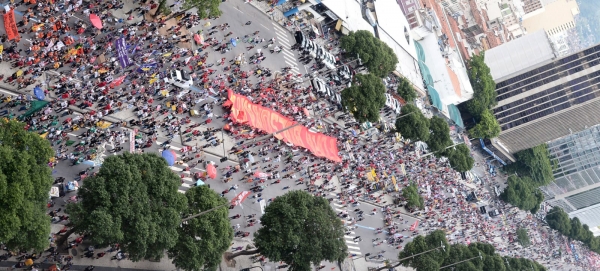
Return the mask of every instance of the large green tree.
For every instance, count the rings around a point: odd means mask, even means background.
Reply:
[[[255,234],[254,240],[257,250],[244,251],[229,255],[225,258],[231,259],[237,256],[251,254],[259,252],[272,261],[282,261],[289,265],[288,270],[295,271],[310,271],[312,265],[318,266],[322,261],[341,262],[348,256],[348,252],[344,237],[345,233],[342,221],[337,216],[325,198],[321,197],[316,197],[302,190],[295,190],[276,198],[265,208],[265,213],[261,218],[261,227]]]
[[[505,171],[509,173],[515,172],[520,176],[526,176],[531,178],[536,184],[536,186],[540,186],[548,184],[554,180],[553,167],[548,149],[546,144],[542,144],[532,148],[520,151],[515,154],[516,162],[505,167]]]
[[[50,233],[50,217],[45,214],[47,201],[52,183],[51,170],[47,163],[54,153],[48,142],[35,133],[26,131],[23,122],[0,120],[0,210],[0,243],[3,243],[12,250],[27,250],[34,249],[40,252],[47,247],[49,243],[48,237]]]
[[[511,204],[517,207],[522,210],[531,211],[532,213],[536,213],[541,203],[544,199],[543,195],[539,189],[538,190],[531,178],[527,177],[519,177],[515,175],[511,175],[508,179],[508,184],[500,196],[502,200]]]
[[[413,208],[422,209],[424,208],[424,200],[419,193],[417,185],[415,183],[411,183],[411,184],[407,186],[402,189],[402,195],[407,202],[406,206],[409,208]]]
[[[477,138],[483,138],[488,139],[496,137],[500,134],[501,130],[498,122],[493,114],[490,109],[482,111],[484,112],[479,116],[477,124],[469,130],[470,136]]]
[[[67,205],[67,209],[72,223],[72,229],[62,238],[66,238],[73,232],[89,234],[91,242],[95,245],[105,245],[119,242],[123,251],[129,254],[130,259],[134,261],[145,259],[159,259],[164,255],[164,251],[174,247],[178,239],[178,231],[182,221],[181,216],[187,206],[187,201],[185,196],[177,191],[180,184],[180,179],[169,167],[164,159],[155,154],[133,154],[125,153],[121,155],[107,157],[97,174],[87,178],[78,192],[79,202]]]
[[[217,266],[221,262],[223,253],[228,249],[233,239],[233,230],[230,224],[227,199],[222,197],[207,186],[199,186],[187,190],[185,194],[187,198],[188,206],[183,213],[184,217],[191,217],[196,214],[215,208],[217,208],[200,216],[184,221],[178,229],[178,239],[175,246],[168,250],[168,256],[173,259],[173,262],[177,268],[190,271],[197,270],[216,270]]]
[[[403,78],[399,78],[398,81],[397,91],[398,95],[402,97],[407,103],[411,103],[412,102],[418,97],[416,92],[407,79]]]
[[[437,152],[444,151],[446,147],[450,146],[452,143],[450,136],[450,132],[449,127],[446,121],[439,117],[435,116],[430,119],[430,134],[429,138],[426,142],[428,146],[430,152]]]
[[[449,271],[451,268],[457,271],[503,271],[522,270],[545,271],[544,267],[536,262],[521,258],[502,257],[496,253],[493,245],[475,242],[467,246],[460,244],[449,245],[445,237],[445,233],[439,229],[426,236],[418,236],[408,243],[398,256],[399,262],[394,264],[390,263],[386,266],[376,269],[376,271],[380,271],[401,265],[414,268],[418,271],[438,271],[442,267],[446,267]],[[443,250],[439,247],[443,245]]]
[[[520,228],[516,230],[517,240],[521,246],[526,247],[527,247],[531,244],[527,229],[523,228]]]
[[[475,55],[469,60],[468,67],[469,67],[468,72],[469,79],[474,91],[473,98],[467,102],[467,108],[470,114],[474,116],[478,120],[481,115],[487,110],[496,105],[496,98],[495,83],[491,75],[489,67],[484,63],[484,55],[483,53],[479,55]]]
[[[342,102],[343,106],[352,113],[355,119],[360,123],[367,122],[365,121],[374,122],[379,121],[379,114],[380,110],[385,104],[386,99],[385,94],[385,86],[381,79],[371,74],[357,74],[351,87],[344,89],[341,94]]]
[[[393,70],[395,70],[398,59],[393,50],[386,44],[374,36],[371,32],[364,30],[360,30],[355,32],[351,32],[340,39],[340,47],[344,49],[348,53],[355,57],[359,57],[364,65],[367,67],[370,73],[381,78],[388,76]]]
[[[468,171],[473,168],[474,160],[471,155],[469,147],[464,144],[460,144],[453,148],[449,148],[440,153],[441,155],[447,157],[452,168],[460,172],[464,172]]]
[[[571,231],[571,226],[570,219],[567,213],[562,210],[561,208],[557,207],[553,207],[547,214],[545,218],[548,224],[551,228],[556,230],[567,237]]]
[[[429,138],[429,120],[424,116],[419,108],[412,104],[408,104],[403,106],[401,110],[401,115],[397,118],[395,123],[396,129],[404,138],[408,138],[412,141],[427,141]]]

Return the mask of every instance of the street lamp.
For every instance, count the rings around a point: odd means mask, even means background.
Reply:
[[[481,252],[479,252],[479,256],[478,256],[464,260],[453,264],[448,265],[441,267],[440,266],[440,270],[445,268],[457,265],[464,262],[470,261],[474,259],[478,258],[482,259]]]
[[[263,266],[254,266],[252,267],[244,268],[239,271],[248,271],[255,268],[259,268],[264,271],[265,270],[261,267]]]
[[[381,271],[385,269],[392,269],[396,267],[400,266],[403,261],[423,254],[429,253],[429,252],[437,250],[441,248],[441,249],[445,250],[445,247],[442,241],[440,241],[440,246],[414,255],[400,259],[392,266],[387,265],[379,268],[374,271]]]

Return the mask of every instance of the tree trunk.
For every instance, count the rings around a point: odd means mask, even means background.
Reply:
[[[259,249],[255,249],[253,250],[245,250],[235,253],[230,254],[225,256],[227,260],[231,260],[239,256],[247,255],[251,255],[259,253],[260,251]]]
[[[166,4],[167,0],[161,0],[158,7],[157,8],[153,16],[154,17],[158,17],[156,16],[160,15],[161,11],[164,7]]]
[[[64,249],[66,242],[70,236],[71,235],[76,231],[75,227],[72,228],[66,232],[65,233],[65,234],[58,238],[56,243],[57,245],[57,250],[61,250]]]

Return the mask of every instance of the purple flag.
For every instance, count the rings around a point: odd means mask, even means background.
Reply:
[[[127,48],[125,38],[120,38],[115,41],[115,46],[119,60],[120,65],[124,68],[125,68],[131,64],[127,52]]]

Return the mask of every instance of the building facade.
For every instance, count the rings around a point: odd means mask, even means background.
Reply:
[[[584,130],[600,123],[600,44],[582,51],[562,57],[541,56],[536,60],[536,51],[526,52],[517,58],[510,59],[503,58],[500,64],[495,63],[494,59],[486,60],[496,83],[497,99],[497,105],[493,111],[501,127],[502,131],[496,141],[510,153],[533,147],[546,142]],[[526,36],[510,42],[505,45],[529,38]],[[515,53],[508,55],[513,57]]]
[[[600,126],[594,126],[579,132],[570,134],[564,137],[548,142],[548,150],[553,160],[557,165],[553,172],[555,179],[552,183],[541,188],[546,198],[546,202],[550,205],[560,207],[568,213],[570,217],[578,217],[581,221],[589,226],[596,235],[600,234],[597,227],[600,226]]]

